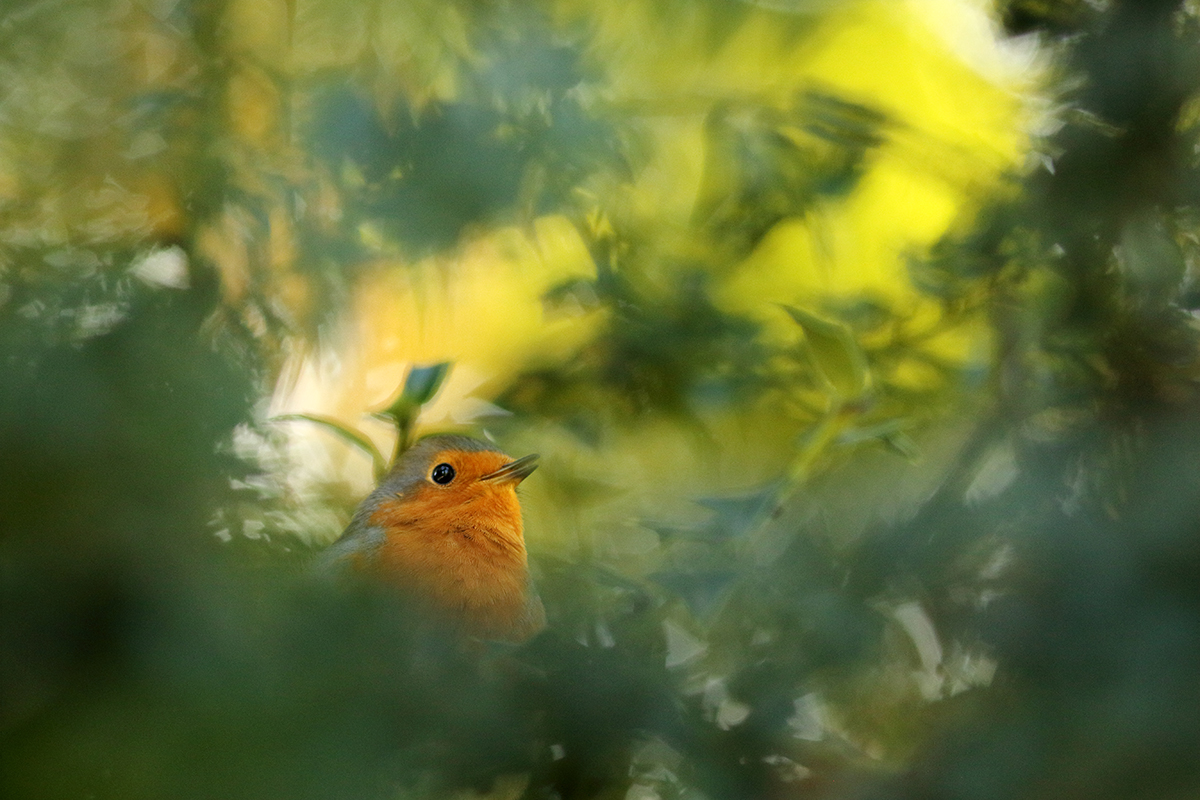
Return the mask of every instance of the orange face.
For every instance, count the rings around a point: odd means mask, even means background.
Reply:
[[[527,564],[520,507],[515,488],[533,470],[535,455],[515,461],[496,451],[441,450],[430,457],[424,479],[411,483],[395,496],[381,502],[368,521],[383,530],[386,537],[379,553],[379,568],[433,606],[467,620],[475,633],[485,634],[493,628],[513,627],[515,619],[525,610],[528,585]]]
[[[517,463],[503,454],[493,451],[471,452],[445,450],[434,454],[424,481],[408,487],[392,499],[382,502],[369,521],[396,535],[418,529],[422,534],[433,536],[458,530],[481,532],[523,548],[521,514],[515,490],[517,483],[529,473],[505,474],[505,467]]]

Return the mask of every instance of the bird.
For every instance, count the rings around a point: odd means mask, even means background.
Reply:
[[[398,457],[390,470],[357,508],[345,532],[318,558],[317,571],[326,575],[353,572],[370,576],[395,588],[432,617],[446,622],[455,633],[475,640],[515,643],[528,641],[546,626],[545,610],[529,572],[521,509],[515,488],[537,468],[538,454],[512,459],[493,445],[462,435],[442,434],[424,437]]]

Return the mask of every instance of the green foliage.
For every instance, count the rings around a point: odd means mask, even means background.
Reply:
[[[779,110],[757,103],[746,108],[716,106],[705,119],[706,146],[704,179],[695,212],[696,221],[709,231],[717,246],[735,256],[744,256],[781,220],[806,214],[823,199],[840,197],[854,188],[873,149],[883,144],[888,120],[880,111],[824,93],[810,90],[800,95],[790,108]]]
[[[791,316],[804,331],[808,353],[818,374],[839,397],[847,401],[852,401],[860,397],[869,388],[869,374],[867,361],[847,327],[823,319],[800,309],[785,306],[784,310]]]
[[[1197,394],[1197,24],[1193,2],[1003,2],[999,9],[1011,34],[1041,31],[1055,63],[1062,127],[1038,144],[1052,167],[1014,176],[929,253],[911,257],[923,311],[872,296],[810,297],[784,307],[792,339],[769,338],[762,323],[719,302],[721,282],[778,226],[853,196],[871,160],[898,130],[893,114],[824,89],[779,99],[689,100],[685,113],[704,120],[702,186],[684,232],[645,231],[616,197],[642,161],[643,111],[607,102],[589,28],[562,8],[535,13],[500,3],[282,4],[298,27],[307,12],[369,31],[353,53],[289,75],[236,47],[235,3],[27,3],[0,8],[0,366],[0,792],[6,797],[445,797],[469,791],[528,798],[865,797],[1186,797],[1200,788],[1200,567]],[[588,514],[630,491],[656,492],[654,512],[532,561],[551,625],[523,648],[457,643],[378,586],[331,587],[304,575],[309,522],[344,519],[355,497],[294,494],[265,461],[281,435],[261,411],[289,340],[320,328],[376,258],[444,252],[485,225],[528,222],[546,210],[570,218],[591,253],[596,273],[550,289],[545,308],[597,315],[594,334],[562,358],[515,366],[497,401],[513,415],[488,428],[505,442],[546,433],[603,462],[613,441],[663,418],[710,436],[712,419],[767,412],[786,459],[754,489],[694,497],[690,517],[662,496],[670,475],[638,473],[651,487],[594,480],[548,458],[541,473],[581,532]],[[132,89],[135,58],[102,42],[145,13],[183,38],[177,83]],[[413,368],[383,417],[398,429],[398,454],[450,370],[441,363]],[[982,367],[937,356],[929,343],[970,323],[986,328],[993,351]],[[752,3],[698,4],[714,54],[757,12]],[[819,28],[821,4],[773,4],[794,45]],[[120,182],[154,184],[166,174],[179,203],[155,217]],[[386,460],[362,431],[318,414],[295,414],[367,451],[378,475]],[[223,108],[251,89],[262,93],[239,112],[275,111],[259,128]],[[412,58],[395,70],[382,55],[390,30]],[[677,3],[657,3],[654,19],[685,17]],[[299,276],[310,305],[285,299]],[[622,532],[645,546],[611,546]],[[436,30],[434,57],[419,47]]]
[[[412,444],[412,433],[422,406],[429,402],[439,390],[449,371],[451,365],[447,362],[424,366],[414,366],[409,371],[400,393],[392,404],[377,415],[395,424],[397,431],[397,440],[392,463]]]
[[[386,460],[369,436],[358,429],[331,417],[307,413],[281,415],[273,419],[277,421],[307,421],[317,424],[365,453],[371,458],[374,478],[378,481],[385,475],[399,456],[413,444],[412,435],[417,417],[423,405],[429,402],[437,392],[450,369],[450,363],[445,362],[434,365],[414,367],[410,370],[396,399],[384,410],[373,415],[392,423],[396,430],[396,441],[392,458]]]
[[[652,286],[633,270],[616,270],[601,260],[595,281],[577,281],[551,290],[546,301],[553,306],[568,301],[600,307],[610,312],[603,332],[572,357],[570,364],[525,375],[500,401],[507,407],[560,421],[587,438],[595,440],[597,426],[604,427],[620,417],[651,412],[693,415],[699,408],[726,403],[761,389],[765,381],[764,364],[769,352],[756,338],[757,325],[750,320],[721,312],[712,302],[704,273],[692,270],[676,276],[667,292]]]

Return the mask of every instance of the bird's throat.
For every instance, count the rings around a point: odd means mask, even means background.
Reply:
[[[368,521],[387,532],[378,555],[379,574],[396,582],[420,603],[449,616],[469,633],[486,638],[510,638],[503,633],[510,631],[527,612],[530,586],[520,511],[515,493],[510,489],[484,491],[451,505],[440,501],[435,489],[427,496],[381,503]]]

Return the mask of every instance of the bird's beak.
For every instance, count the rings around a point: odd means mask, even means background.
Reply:
[[[498,469],[480,478],[481,481],[494,481],[500,483],[518,483],[530,475],[537,467],[538,454],[531,454],[505,464]]]

